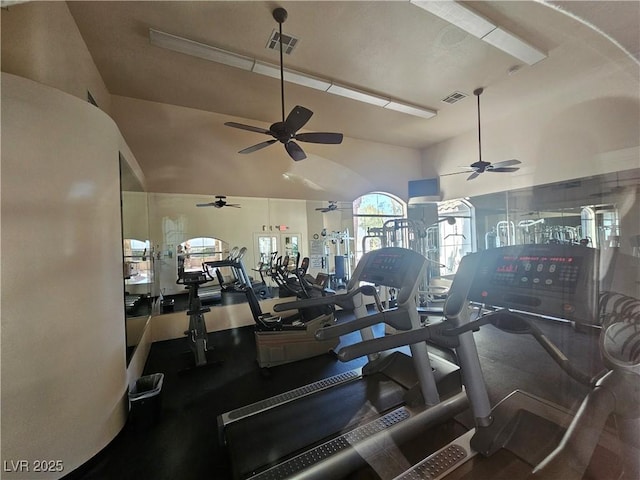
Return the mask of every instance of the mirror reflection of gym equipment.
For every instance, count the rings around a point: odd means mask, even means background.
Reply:
[[[320,233],[314,235],[315,246],[311,256],[311,260],[314,266],[329,275],[330,279],[330,287],[335,290],[345,289],[352,271],[353,258],[352,243],[354,239],[350,234],[348,229],[341,231],[328,231],[324,228]]]
[[[252,283],[243,261],[247,248],[233,247],[225,259],[219,260],[210,260],[208,255],[198,268],[186,268],[188,251],[180,246],[178,258],[178,277],[176,283],[185,287],[189,294],[187,315],[189,319],[189,326],[184,332],[193,360],[187,363],[187,368],[198,367],[221,363],[221,359],[214,357],[214,351],[209,346],[209,336],[204,314],[209,313],[217,313],[202,303],[201,293],[204,285],[214,281],[219,282],[220,289],[214,290],[220,297],[222,305],[247,304],[255,323],[256,360],[262,369],[327,353],[337,346],[337,341],[330,340],[323,342],[316,341],[315,334],[319,328],[330,325],[334,322],[333,309],[327,305],[322,308],[300,308],[297,313],[282,316],[263,311],[258,300],[265,298],[266,290],[264,283]],[[325,290],[326,281],[310,282],[306,270],[298,268],[294,270],[296,284],[288,281],[288,269],[283,267],[283,278],[291,292],[292,296],[302,299],[310,299],[332,295],[333,291]],[[222,270],[231,272],[232,281],[228,281]],[[209,291],[204,294],[210,298],[213,292]]]
[[[148,240],[144,241],[133,239],[124,239],[123,244],[124,260],[123,264],[124,268],[123,274],[125,282],[125,310],[128,317],[140,316],[148,313],[150,306],[151,299],[148,294],[149,285],[153,283],[153,254]]]

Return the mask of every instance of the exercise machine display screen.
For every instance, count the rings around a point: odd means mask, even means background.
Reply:
[[[575,292],[583,258],[578,256],[515,255],[503,255],[496,263],[491,282],[496,285],[557,291]]]
[[[365,264],[364,268],[359,275],[358,280],[380,285],[397,288],[403,288],[415,284],[414,277],[418,276],[424,262],[422,256],[412,251],[403,249],[390,247],[370,252],[365,260]]]
[[[580,246],[552,244],[548,245],[533,245],[511,246],[491,249],[478,253],[480,261],[469,295],[469,300],[491,306],[515,309],[536,314],[555,317],[583,323],[596,323],[598,290],[597,253],[595,249]]]

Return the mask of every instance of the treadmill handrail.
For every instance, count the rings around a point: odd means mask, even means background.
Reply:
[[[318,306],[329,305],[336,305],[346,310],[354,310],[353,298],[358,294],[362,293],[362,287],[354,289],[345,294],[333,295],[323,297],[313,298],[281,303],[274,305],[273,310],[278,312],[295,309],[299,309]]]
[[[317,330],[315,336],[316,340],[323,340],[335,338],[380,323],[385,323],[397,328],[407,330],[406,325],[411,325],[406,311],[399,309],[393,309],[387,310],[349,321],[340,324],[324,327]],[[405,320],[405,326],[396,320]]]
[[[422,342],[431,339],[433,335],[432,330],[442,324],[438,323],[425,326],[422,328],[398,333],[346,346],[340,349],[338,356],[340,360],[346,362],[362,356],[391,349]]]

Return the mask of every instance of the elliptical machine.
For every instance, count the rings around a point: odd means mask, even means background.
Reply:
[[[185,332],[190,348],[193,353],[196,367],[203,366],[208,363],[207,355],[208,350],[208,334],[204,317],[204,313],[210,312],[210,308],[202,306],[198,293],[199,286],[214,279],[207,270],[203,271],[185,272],[183,268],[180,268],[178,278],[176,283],[185,285],[189,291],[189,295],[187,315],[189,316],[189,327]]]

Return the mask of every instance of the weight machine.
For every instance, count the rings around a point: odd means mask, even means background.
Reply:
[[[351,242],[354,238],[350,236],[349,229],[342,231],[338,231],[328,232],[324,229],[321,234],[323,245],[323,256],[322,263],[327,272],[332,276],[330,285],[332,289],[337,290],[345,287],[351,277],[353,255],[351,249]],[[333,275],[330,271],[329,258],[333,256]]]
[[[439,270],[442,266],[439,261],[438,256],[439,223],[446,221],[451,224],[455,222],[455,216],[446,216],[430,226],[426,225],[423,221],[404,218],[387,220],[381,228],[368,228],[368,235],[364,237],[362,242],[363,252],[366,252],[367,239],[378,238],[382,247],[394,247],[405,248],[417,252],[427,259],[428,263],[418,289],[418,306],[424,308],[435,301],[442,300],[447,292],[447,287],[439,285],[433,285],[433,279],[440,276]],[[390,296],[393,300],[393,291]]]

